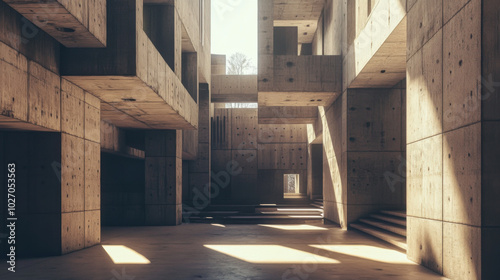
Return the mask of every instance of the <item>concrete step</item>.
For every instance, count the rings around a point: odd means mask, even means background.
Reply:
[[[323,204],[316,203],[312,203],[311,206],[312,206],[323,209],[324,205],[323,207]]]
[[[246,216],[238,216],[216,217],[189,217],[188,223],[210,223],[233,224],[258,224],[262,223],[269,224],[302,224],[312,220],[322,220],[324,216],[320,215],[284,215],[280,216],[274,215],[250,215]]]
[[[371,219],[360,219],[359,221],[362,223],[366,224],[397,234],[406,237],[406,228],[403,227],[398,225],[394,225],[389,223],[381,222],[377,220]]]
[[[377,238],[387,242],[401,249],[406,251],[407,249],[406,238],[403,237],[399,235],[376,228],[369,225],[363,224],[350,224],[351,227]]]
[[[380,213],[391,216],[394,216],[406,219],[406,211],[391,211],[383,210],[385,211],[380,211]]]
[[[237,211],[204,211],[197,214],[200,216],[221,216],[234,215],[240,213]]]
[[[406,219],[403,219],[398,217],[390,216],[382,214],[373,214],[369,216],[372,218],[373,218],[391,223],[399,225],[406,227]]]

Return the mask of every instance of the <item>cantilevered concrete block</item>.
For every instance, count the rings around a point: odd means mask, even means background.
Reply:
[[[302,56],[280,55],[274,56],[273,69],[274,83],[270,89],[264,90],[260,88],[260,84],[264,82],[259,80],[259,106],[328,106],[337,98],[341,90],[341,66],[342,64],[340,56]]]
[[[109,11],[108,41],[107,47],[103,49],[75,49],[63,48],[61,55],[61,75],[100,99],[106,103],[107,108],[102,110],[102,118],[120,127],[147,129],[196,129],[198,125],[198,107],[186,88],[182,83],[181,68],[182,44],[182,23],[176,10],[172,7],[160,10],[166,10],[163,18],[172,19],[174,30],[169,34],[168,42],[175,42],[174,47],[170,49],[159,41],[144,22],[144,13],[142,0],[108,0]],[[173,54],[175,58],[172,65],[166,64],[169,60],[163,56],[165,52]],[[155,27],[161,26],[168,29],[170,25],[154,24]]]
[[[10,0],[4,1],[26,18],[67,47],[80,48],[100,48],[106,46],[106,29],[107,25],[106,10],[106,0],[60,0],[38,1]]]
[[[211,94],[211,98],[212,102],[257,102],[257,75],[219,75],[212,77]]]
[[[28,70],[27,59],[3,43],[0,43],[0,82],[2,86],[0,89],[0,111],[2,116],[4,116],[17,119],[21,121],[27,121],[28,117]]]
[[[60,106],[60,96],[61,98],[60,87],[61,81],[59,76],[36,63],[29,61],[29,96],[28,100],[29,104],[28,111],[29,116],[28,121],[33,124],[47,128],[52,130],[59,131],[61,126],[60,115],[61,117]]]

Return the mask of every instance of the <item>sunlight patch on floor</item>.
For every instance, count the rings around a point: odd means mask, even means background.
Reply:
[[[266,224],[259,224],[259,226],[273,228],[277,229],[293,231],[308,230],[328,230],[328,229],[316,226],[304,224],[296,225],[284,225]]]
[[[309,245],[309,246],[333,252],[352,256],[368,260],[394,264],[415,264],[408,260],[406,254],[402,253],[398,251],[389,249],[366,245]]]
[[[336,264],[341,263],[334,259],[323,257],[315,254],[294,249],[278,245],[203,245],[205,247],[224,254],[250,263],[269,264],[285,264],[292,263],[299,264],[306,263],[329,264]]]
[[[128,247],[121,245],[101,245],[115,264],[150,264],[151,262],[145,257],[134,250]]]
[[[216,227],[220,227],[224,228],[227,226],[220,224],[212,223],[211,225]]]

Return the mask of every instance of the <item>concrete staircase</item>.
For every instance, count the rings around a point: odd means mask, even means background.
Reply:
[[[350,225],[350,227],[377,238],[389,243],[405,251],[407,250],[406,237],[406,211],[380,211],[380,212],[372,214],[367,217],[361,219],[357,222]]]
[[[294,204],[288,204],[234,205],[212,205],[196,213],[189,214],[189,217],[185,216],[185,222],[202,223],[212,223],[216,222],[225,223],[303,223],[309,220],[323,220],[323,214],[322,203],[314,201],[313,202]]]
[[[323,209],[323,199],[315,199],[311,204],[311,206],[321,209]]]

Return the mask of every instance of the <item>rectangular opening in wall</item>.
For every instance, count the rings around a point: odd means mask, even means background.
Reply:
[[[283,182],[284,186],[284,198],[299,198],[303,196],[300,193],[300,178],[299,174],[284,174],[284,178]]]
[[[298,47],[298,26],[274,26],[274,55],[293,55],[295,56],[299,54]]]
[[[182,82],[184,86],[188,92],[195,102],[198,102],[199,87],[198,78],[198,69],[197,52],[182,52]]]
[[[153,44],[166,62],[173,71],[176,71],[175,66],[175,9],[173,5],[161,4],[144,4],[144,12],[143,10],[144,24],[143,29]]]
[[[258,108],[258,103],[219,103],[219,108],[234,109],[254,109]]]

